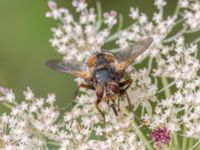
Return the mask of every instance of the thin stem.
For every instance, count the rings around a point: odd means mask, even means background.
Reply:
[[[61,145],[57,142],[55,141],[54,141],[47,141],[47,144],[57,146]]]
[[[194,57],[197,58],[198,56],[198,50],[196,50],[194,54]]]
[[[180,10],[180,8],[178,2],[177,3],[176,8],[174,12],[174,15],[178,15],[178,14]]]
[[[199,146],[200,142],[200,140],[199,140],[190,148],[189,149],[189,150],[193,150],[196,146]]]
[[[187,30],[183,33],[190,34],[196,32],[200,31],[198,30],[200,29],[197,29],[193,30]]]
[[[141,130],[138,129],[138,126],[134,120],[132,122],[132,126],[135,131],[135,132],[139,138],[143,141],[146,146],[147,150],[154,150],[154,148],[150,145],[148,141],[144,135],[141,131]]]
[[[161,93],[161,92],[165,91],[166,88],[170,88],[171,86],[175,85],[175,83],[177,82],[173,81],[166,86],[157,92],[157,93]]]
[[[193,43],[198,44],[200,41],[200,37],[199,37],[193,41],[195,42]]]
[[[144,107],[142,107],[141,118],[144,116]]]
[[[190,138],[188,144],[188,148],[187,146],[188,150],[191,146],[192,147],[194,140],[193,138]]]
[[[163,39],[163,43],[169,43],[175,40],[177,36],[179,36],[181,34],[185,33],[185,32],[187,28],[187,26],[184,26],[183,29],[178,32],[178,34],[176,34],[170,37],[165,39],[164,41]],[[182,23],[183,20],[181,18],[180,20],[176,22],[174,26],[179,25],[177,24]]]
[[[148,73],[149,75],[152,69],[153,59],[154,58],[150,57],[148,63]]]
[[[183,150],[185,150],[187,145],[188,140],[186,139],[189,139],[185,136],[183,136],[182,147]],[[184,126],[183,133],[185,133],[186,129]]]
[[[163,86],[164,89],[165,87],[164,93],[165,91],[165,97],[168,98],[171,94],[170,88],[167,86],[169,85],[168,81],[166,77],[162,77],[161,79]],[[179,144],[178,139],[176,134],[174,132],[173,137],[174,140],[173,140],[175,148],[178,150],[179,150]]]
[[[161,79],[163,86],[163,87],[165,90],[164,89],[165,95],[166,98],[170,96],[171,94],[170,88],[167,86],[169,85],[168,81],[166,77],[162,77]]]
[[[119,14],[119,25],[117,31],[120,31],[122,29],[123,25],[123,15],[121,14]]]
[[[13,108],[13,106],[5,102],[4,101],[3,105],[8,108],[11,109]]]
[[[196,149],[196,150],[200,150],[200,143],[197,148]]]
[[[101,28],[102,20],[102,12],[101,5],[99,1],[97,1],[96,6],[97,4],[96,8],[97,6],[97,16],[98,20],[97,27],[97,31]]]
[[[111,42],[118,38],[120,32],[123,26],[123,17],[121,13],[119,16],[119,23],[117,31],[104,42],[106,43]]]
[[[173,139],[174,145],[174,146],[177,150],[181,149],[179,147],[179,144],[178,139],[176,134],[174,132],[173,137],[174,141]]]

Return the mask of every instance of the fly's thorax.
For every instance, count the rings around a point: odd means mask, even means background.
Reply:
[[[114,78],[112,77],[114,72],[113,72],[112,68],[108,65],[100,65],[102,66],[98,66],[95,70],[94,73],[94,77],[97,81],[99,84],[105,84],[109,82]]]

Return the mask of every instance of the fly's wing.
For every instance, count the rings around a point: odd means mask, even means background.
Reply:
[[[90,71],[85,71],[80,68],[80,65],[75,62],[70,62],[58,60],[48,60],[46,63],[48,67],[57,71],[67,73],[72,75],[78,77],[88,80],[92,79],[91,78],[91,74]]]
[[[124,71],[128,66],[129,65],[134,62],[134,60],[144,52],[145,52],[145,51],[151,44],[153,40],[152,38],[149,38],[145,39],[141,41],[140,41],[133,45],[133,47],[129,47],[128,49],[121,51],[117,54],[116,55],[117,61],[118,59],[118,64],[116,64],[116,67],[115,65],[117,71],[120,72]]]

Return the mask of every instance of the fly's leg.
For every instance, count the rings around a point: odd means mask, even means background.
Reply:
[[[119,96],[118,99],[118,111],[120,111],[120,104],[121,96]]]
[[[134,115],[134,113],[133,106],[130,101],[130,98],[127,92],[126,92],[128,88],[129,88],[132,83],[132,79],[127,79],[129,80],[126,80],[120,83],[119,84],[120,87],[126,87],[120,90],[120,96],[125,94],[126,97],[131,111]]]
[[[95,88],[93,86],[81,83],[77,88],[75,92],[73,97],[71,98],[73,99],[71,103],[70,104],[65,106],[59,109],[62,111],[63,111],[71,107],[72,105],[73,107],[74,101],[75,99],[80,89],[80,88],[84,88],[88,89],[95,90]]]
[[[96,102],[96,107],[100,114],[102,115],[104,124],[106,123],[105,119],[105,115],[101,110],[99,107],[99,103],[101,102],[102,98],[98,98]]]
[[[81,83],[76,90],[74,94],[74,99],[75,99],[81,87],[82,88],[94,90],[96,89],[91,85]]]
[[[65,110],[66,109],[70,107],[68,106],[73,106],[74,102],[75,99],[81,87],[82,88],[88,89],[95,90],[93,86],[81,83],[76,90],[74,94],[72,103],[71,104],[66,106],[62,108],[61,109],[61,110]],[[70,126],[71,127],[72,127],[73,121],[72,119]]]
[[[125,93],[128,88],[129,88],[132,83],[132,79],[129,79],[124,81],[120,83],[119,84],[120,88],[125,87],[123,86],[127,86],[123,89],[121,89],[120,93],[121,91],[121,95]]]
[[[125,92],[126,97],[130,108],[132,113],[134,114],[134,111],[132,106],[133,106],[130,101],[130,98],[127,92]]]
[[[135,117],[139,120],[140,120],[140,116],[139,118],[134,112],[133,106],[134,107],[131,103],[130,98],[127,92],[127,90],[130,86],[132,82],[132,80],[130,79],[128,80],[127,80],[121,83],[120,84],[121,87],[126,86],[125,88],[120,91],[122,96],[124,93],[125,95],[129,105],[130,109],[134,116]]]
[[[114,100],[112,99],[109,100],[108,99],[107,103],[110,107],[111,106],[111,109],[112,108],[115,115],[118,116],[118,113],[116,109],[116,105]],[[111,105],[109,104],[110,100],[112,101],[112,104]]]
[[[115,107],[116,105],[114,101],[114,100],[111,101],[114,102],[110,105],[112,108],[115,115],[118,116],[118,113]]]
[[[134,117],[135,117],[139,120],[141,120],[141,118],[135,114],[133,108],[134,106],[131,104],[130,99],[130,98],[127,92],[125,92],[126,97],[129,104],[129,106],[131,110],[132,114],[133,112]]]

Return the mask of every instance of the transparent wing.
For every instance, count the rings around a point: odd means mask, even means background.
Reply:
[[[118,63],[116,67],[119,72],[122,71],[127,68],[129,64],[133,63],[135,59],[139,56],[144,52],[146,51],[153,41],[153,39],[149,37],[149,38],[143,40],[138,42],[132,46],[131,46],[125,50],[121,51],[119,51],[116,55],[116,57],[118,61]]]
[[[90,79],[91,75],[92,74],[88,71],[87,70],[85,71],[80,68],[81,64],[80,66],[77,62],[73,61],[75,62],[70,62],[58,60],[49,60],[47,61],[46,62],[46,63],[48,67],[57,71],[67,73],[72,75],[78,77],[88,80]]]
[[[136,43],[132,46],[129,46],[126,50],[122,50],[120,51],[116,54],[116,58],[117,58],[119,62],[125,61],[130,60],[128,61],[132,60],[133,61],[145,51],[151,44],[153,40],[152,38],[148,38],[146,39],[145,39]]]

